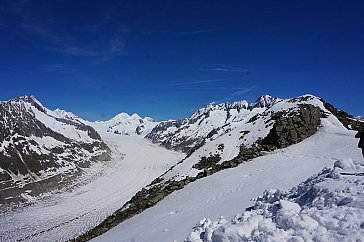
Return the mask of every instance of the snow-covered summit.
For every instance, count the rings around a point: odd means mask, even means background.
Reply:
[[[281,99],[267,95],[261,95],[255,102],[251,103],[245,100],[236,101],[232,103],[228,102],[220,103],[216,103],[214,102],[209,104],[204,107],[197,110],[193,113],[192,117],[194,117],[198,116],[202,114],[207,115],[211,112],[219,110],[219,111],[223,111],[228,112],[231,110],[237,110],[235,111],[239,112],[242,110],[250,110],[256,108],[267,108],[271,106],[275,103],[281,100]]]
[[[271,106],[275,103],[281,100],[281,99],[274,97],[273,97],[269,95],[263,95],[259,97],[255,102],[250,104],[250,107],[253,108],[267,108]]]
[[[112,133],[121,135],[132,136],[144,136],[152,130],[158,123],[153,120],[153,119],[148,117],[142,118],[137,114],[135,113],[130,116],[129,114],[123,112],[118,114],[109,120],[105,121],[86,122],[93,127],[102,134],[103,133]]]
[[[69,112],[58,108],[54,110],[53,111],[53,115],[54,113],[56,117],[67,119],[76,120],[81,120],[78,116],[71,112]]]

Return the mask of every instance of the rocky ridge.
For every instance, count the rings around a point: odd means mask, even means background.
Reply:
[[[226,102],[218,104],[212,103],[202,108],[195,111],[192,116],[181,120],[165,121],[158,124],[146,135],[146,138],[167,148],[181,151],[187,153],[192,153],[197,148],[203,145],[207,139],[218,133],[227,132],[229,129],[232,123],[237,123],[241,121],[251,114],[253,109],[257,110],[267,108],[280,100],[280,99],[266,95],[259,97],[256,102],[250,104],[244,100],[231,103]]]
[[[46,108],[33,96],[22,96],[0,104],[0,191],[0,204],[9,204],[28,200],[37,195],[59,188],[63,186],[74,177],[82,173],[82,169],[88,167],[94,162],[98,160],[106,160],[110,159],[110,151],[107,145],[102,141],[100,136],[95,129],[81,122],[76,116],[61,110],[52,111]]]

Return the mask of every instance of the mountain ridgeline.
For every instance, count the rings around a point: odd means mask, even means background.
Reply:
[[[0,103],[0,204],[7,204],[25,201],[42,193],[62,188],[95,162],[110,160],[112,155],[108,146],[102,139],[99,133],[109,133],[115,135],[143,137],[168,149],[172,149],[186,153],[186,158],[158,179],[155,183],[196,178],[213,173],[225,168],[231,167],[275,149],[282,148],[301,141],[315,133],[318,129],[322,120],[329,117],[333,117],[349,129],[364,129],[363,121],[335,108],[321,99],[310,95],[305,95],[297,98],[281,99],[265,95],[252,104],[244,101],[217,104],[213,103],[195,111],[191,117],[179,120],[157,122],[150,118],[142,118],[135,114],[130,116],[124,112],[107,121],[88,122],[71,113],[57,109],[53,111],[46,108],[34,96],[24,96]]]
[[[99,225],[85,234],[73,240],[76,241],[86,241],[103,233],[120,223],[153,206],[170,194],[199,179],[208,176],[225,169],[233,168],[254,158],[265,155],[270,152],[279,149],[301,142],[313,135],[323,127],[334,127],[338,129],[364,129],[364,122],[351,116],[346,113],[335,108],[321,99],[311,95],[304,95],[296,98],[282,99],[274,98],[267,95],[260,97],[256,102],[249,104],[246,100],[232,103],[210,104],[194,112],[192,116],[184,119],[160,122],[144,137],[167,148],[181,151],[186,153],[186,157],[181,161],[131,198],[123,207],[116,211]]]
[[[224,132],[228,132],[231,127],[231,124],[240,122],[245,119],[247,115],[256,111],[253,109],[261,109],[268,108],[281,99],[279,99],[266,95],[260,97],[256,102],[249,104],[246,100],[230,103],[224,103],[218,104],[212,103],[203,108],[199,109],[192,114],[192,116],[181,120],[173,121],[167,121],[159,123],[150,133],[145,136],[153,142],[159,143],[166,148],[178,150],[188,153],[201,146],[206,142],[206,139],[210,138],[224,130]]]
[[[52,111],[46,108],[33,96],[24,96],[13,99],[9,101],[0,103],[0,204],[6,204],[14,202],[24,201],[39,194],[63,187],[76,176],[82,173],[82,169],[91,166],[93,162],[110,159],[110,149],[102,140],[99,134],[90,126],[86,125],[78,120],[75,116],[67,115],[59,110]]]

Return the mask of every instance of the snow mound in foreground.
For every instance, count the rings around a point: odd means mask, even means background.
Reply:
[[[337,161],[333,168],[325,168],[317,175],[313,176],[306,181],[288,191],[280,190],[266,190],[262,196],[257,198],[254,207],[246,210],[243,214],[238,214],[229,222],[222,218],[218,221],[214,221],[204,218],[193,228],[193,232],[186,238],[184,242],[212,242],[261,241],[364,241],[364,166],[360,164],[355,164],[351,159]]]

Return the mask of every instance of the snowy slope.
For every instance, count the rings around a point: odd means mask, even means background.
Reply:
[[[159,123],[148,117],[142,118],[138,115],[134,114],[130,116],[126,113],[120,113],[113,118],[107,121],[84,122],[93,127],[99,132],[106,132],[123,135],[130,136],[134,136],[139,135],[144,137],[147,134]]]
[[[281,190],[266,190],[262,196],[258,197],[253,209],[237,215],[229,222],[223,218],[213,222],[209,219],[202,219],[185,241],[190,242],[204,242],[219,241],[223,242],[242,241],[362,241],[364,234],[364,164],[355,163],[350,159],[336,161],[332,169],[326,168],[321,172],[289,191]]]
[[[276,116],[293,116],[297,115],[300,105],[311,105],[318,108],[324,112],[327,117],[322,119],[328,120],[329,125],[343,127],[341,123],[325,108],[321,100],[314,96],[306,95],[298,98],[281,100],[281,99],[268,103],[263,101],[261,105],[255,104],[251,110],[240,111],[240,115],[235,117],[230,123],[227,123],[215,133],[204,140],[204,144],[196,150],[182,162],[176,166],[162,177],[163,181],[174,180],[181,180],[187,177],[196,177],[203,169],[196,168],[196,164],[204,157],[210,157],[217,154],[220,157],[219,164],[232,159],[238,155],[241,147],[250,147],[260,140],[268,135],[277,119]],[[268,106],[260,107],[264,105]]]
[[[78,185],[59,193],[54,194],[39,200],[35,200],[33,204],[0,214],[0,241],[65,241],[75,237],[85,232],[99,223],[130,199],[134,194],[179,161],[184,155],[178,152],[170,151],[149,142],[140,137],[122,136],[110,133],[101,133],[102,137],[112,150],[113,157],[111,161],[99,163],[85,169],[85,174],[79,178]]]
[[[91,241],[133,241],[137,242],[150,241],[166,242],[175,241],[183,241],[190,233],[195,224],[203,218],[209,218],[216,221],[220,216],[232,218],[246,208],[250,207],[255,204],[251,199],[257,197],[267,189],[288,189],[303,181],[326,166],[332,166],[335,161],[344,159],[361,160],[360,150],[356,148],[355,132],[347,130],[332,117],[322,120],[322,126],[317,133],[301,142],[284,149],[278,150],[270,154],[252,160],[235,168],[227,169],[189,184],[183,189],[176,191],[154,206],[115,227],[108,232]]]
[[[130,219],[95,240],[110,241],[182,241],[190,232],[196,222],[205,217],[215,220],[221,215],[231,217],[243,208],[253,205],[250,199],[259,196],[266,188],[279,188],[288,189],[338,159],[351,158],[357,161],[360,153],[356,149],[356,142],[353,138],[353,132],[346,130],[341,122],[326,107],[320,98],[309,95],[284,100],[267,96],[260,97],[254,104],[243,101],[233,103],[211,104],[195,112],[192,117],[181,120],[157,123],[148,118],[143,119],[135,114],[131,116],[121,113],[109,121],[97,122],[88,122],[71,113],[59,109],[52,111],[45,108],[33,97],[27,99],[30,104],[25,104],[26,118],[44,126],[40,135],[27,135],[41,147],[40,154],[52,154],[53,150],[63,145],[65,141],[52,133],[59,134],[71,141],[68,149],[80,152],[95,144],[95,138],[102,145],[104,140],[112,150],[113,159],[109,162],[87,163],[82,168],[84,175],[68,190],[39,199],[34,199],[30,206],[0,214],[0,240],[51,241],[63,241],[77,236],[96,226],[106,218],[116,216],[114,212],[130,205],[129,200],[140,191],[149,191],[164,185],[182,184],[190,178],[202,178],[205,174],[212,175],[189,184],[181,190],[176,191],[153,207]],[[259,155],[265,155],[242,164],[252,158],[242,159],[245,149],[252,150]],[[166,150],[156,144],[169,148],[186,152],[185,154]],[[143,198],[148,204],[154,196]],[[8,140],[0,143],[1,147],[8,145]],[[20,224],[18,229],[13,229],[12,224]],[[345,113],[340,113],[342,120],[346,119]],[[78,149],[71,145],[83,144]],[[92,152],[98,152],[97,148],[92,148]],[[139,212],[146,208],[141,206]],[[159,194],[167,194],[160,190]],[[0,175],[5,170],[1,168]],[[25,194],[28,199],[33,198]]]
[[[24,96],[0,103],[0,204],[8,204],[12,202],[26,201],[27,199],[47,191],[55,189],[66,183],[73,176],[82,172],[82,168],[89,167],[95,160],[104,160],[109,158],[109,149],[106,144],[102,141],[100,135],[91,127],[86,125],[77,119],[74,115],[60,110],[52,111],[46,108],[33,96]]]

